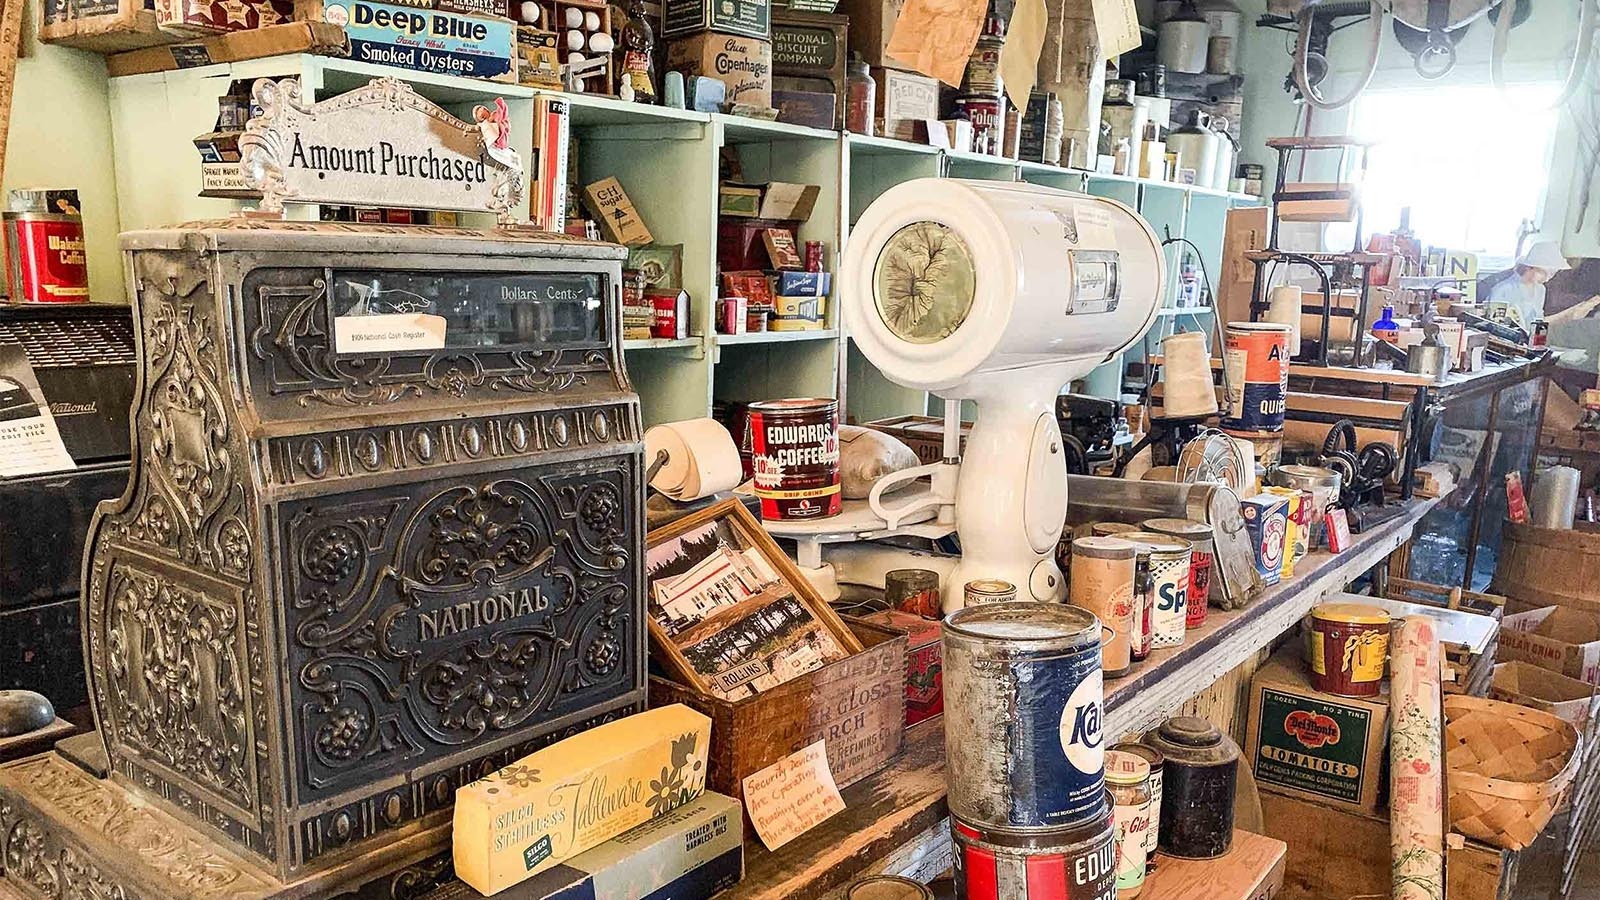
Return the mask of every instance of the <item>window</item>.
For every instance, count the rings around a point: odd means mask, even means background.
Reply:
[[[1411,207],[1410,227],[1423,244],[1479,253],[1481,271],[1491,271],[1511,263],[1522,220],[1538,221],[1545,194],[1559,109],[1547,108],[1558,87],[1547,84],[1511,85],[1504,96],[1490,84],[1369,90],[1357,100],[1351,116],[1351,130],[1357,137],[1382,142],[1371,149],[1361,197],[1366,235],[1397,228],[1402,207]],[[1330,227],[1326,242],[1329,247],[1348,248],[1353,234],[1349,227]]]

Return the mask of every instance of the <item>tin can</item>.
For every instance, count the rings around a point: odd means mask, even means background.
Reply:
[[[963,598],[965,606],[1017,601],[1017,587],[1009,582],[997,579],[980,579],[971,581],[965,585]]]
[[[84,231],[81,216],[77,213],[77,191],[15,190],[10,193],[9,209],[0,217],[7,256],[7,279],[10,302],[17,303],[85,302],[89,299]]]
[[[1542,348],[1548,346],[1548,322],[1543,319],[1537,319],[1532,323],[1529,337],[1530,341],[1530,347],[1535,348]]]
[[[1266,586],[1274,585],[1280,582],[1287,527],[1287,498],[1268,494],[1259,494],[1240,501],[1247,532],[1251,540],[1257,570]]]
[[[1163,789],[1164,755],[1153,747],[1139,742],[1122,742],[1112,746],[1108,751],[1117,751],[1138,754],[1149,765],[1151,802],[1150,826],[1146,833],[1146,847],[1147,871],[1153,871],[1155,867]]]
[[[1189,586],[1192,549],[1187,540],[1153,532],[1132,532],[1120,536],[1141,545],[1148,551],[1149,592],[1152,622],[1152,646],[1158,648],[1182,645],[1187,627],[1187,597]]]
[[[839,514],[841,498],[838,404],[835,399],[785,399],[750,403],[748,410],[755,485],[763,519],[781,520],[816,519]]]
[[[844,900],[934,900],[935,894],[925,885],[914,880],[897,876],[880,875],[861,879],[850,885],[844,892]]]
[[[1096,522],[1091,527],[1091,533],[1096,536],[1112,536],[1141,530],[1140,526],[1116,522]]]
[[[1186,628],[1191,631],[1202,627],[1206,621],[1209,602],[1209,586],[1215,562],[1215,550],[1214,531],[1209,524],[1192,520],[1172,518],[1156,518],[1141,523],[1145,531],[1172,536],[1188,541],[1191,545],[1190,576],[1189,588],[1186,600]]]
[[[1113,826],[1117,850],[1116,880],[1118,897],[1122,900],[1138,897],[1142,891],[1148,868],[1148,839],[1151,822],[1150,766],[1140,755],[1109,749],[1106,754],[1106,780],[1114,801]]]
[[[1100,623],[1089,612],[1067,605],[1009,602],[966,607],[947,616],[942,634],[949,807],[954,816],[989,829],[1058,829],[1105,817],[1103,706],[1103,677],[1100,665]]]
[[[1198,717],[1178,717],[1167,720],[1156,730],[1145,735],[1143,742],[1157,749],[1164,756],[1163,796],[1158,838],[1159,851],[1175,857],[1187,859],[1212,859],[1229,852],[1234,830],[1234,806],[1240,750],[1211,723]]]
[[[1342,696],[1368,697],[1378,695],[1384,677],[1388,652],[1391,618],[1387,611],[1375,605],[1355,603],[1324,603],[1312,609],[1309,634],[1311,680],[1313,689]]]
[[[1113,900],[1117,897],[1115,837],[1109,813],[1105,813],[1075,828],[1018,834],[988,829],[955,816],[951,816],[955,894],[958,900]]]
[[[1000,96],[996,94],[963,94],[956,97],[954,102],[957,114],[968,119],[972,125],[974,153],[999,154],[1003,145],[1003,131],[1004,127]]]
[[[724,334],[736,335],[746,333],[748,310],[748,299],[744,297],[729,296],[721,299],[720,304],[719,331]]]
[[[923,569],[896,569],[886,573],[885,601],[890,608],[908,612],[929,619],[938,619],[943,617],[939,575],[934,571]]]
[[[1116,537],[1099,537],[1089,536],[1072,541],[1069,597],[1071,603],[1094,614],[1109,632],[1102,643],[1102,666],[1105,677],[1114,678],[1127,674],[1131,667],[1131,639],[1134,622],[1134,586],[1137,563],[1137,546],[1132,542]]]
[[[1282,432],[1288,384],[1289,367],[1287,349],[1291,329],[1288,325],[1264,322],[1229,322],[1226,327],[1224,357],[1228,386],[1221,424],[1224,431],[1242,435]]]

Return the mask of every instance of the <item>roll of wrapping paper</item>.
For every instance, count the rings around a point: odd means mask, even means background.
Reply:
[[[700,418],[653,426],[645,433],[646,463],[652,465],[661,451],[667,452],[667,459],[649,484],[671,499],[684,502],[698,499],[737,487],[742,477],[742,466],[737,447],[727,429],[714,419]]]
[[[1192,418],[1214,415],[1218,410],[1205,334],[1199,332],[1183,332],[1170,335],[1163,339],[1164,373],[1163,415],[1168,418]]]
[[[1397,621],[1391,642],[1391,707],[1394,719],[1391,728],[1390,769],[1392,880],[1392,900],[1440,900],[1444,895],[1443,864],[1444,833],[1441,684],[1441,650],[1432,620],[1414,615]]]
[[[1554,466],[1540,473],[1533,485],[1531,504],[1532,524],[1542,528],[1568,530],[1572,528],[1581,491],[1581,472],[1577,469],[1565,466]]]
[[[1301,287],[1294,285],[1277,285],[1272,288],[1269,294],[1269,306],[1266,316],[1266,321],[1289,326],[1288,351],[1290,357],[1298,356],[1301,348],[1301,320],[1303,295]]]

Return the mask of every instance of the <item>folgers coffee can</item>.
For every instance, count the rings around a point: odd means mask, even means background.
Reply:
[[[1282,432],[1287,393],[1289,366],[1287,350],[1291,330],[1289,325],[1261,322],[1229,322],[1225,333],[1224,362],[1228,384],[1221,424],[1224,431],[1245,435],[1267,432]]]
[[[963,594],[964,606],[1009,602],[1017,600],[1017,587],[1010,582],[998,579],[980,579],[967,582]]]
[[[1153,532],[1133,532],[1120,535],[1123,539],[1135,542],[1146,550],[1151,618],[1151,645],[1156,648],[1173,647],[1182,645],[1187,627],[1187,598],[1189,586],[1192,550],[1187,540]]]
[[[783,399],[750,403],[748,408],[749,422],[747,432],[751,445],[755,492],[760,500],[762,518],[777,520],[816,519],[839,514],[841,498],[838,402],[832,399]]]
[[[999,155],[1003,140],[1004,121],[1000,93],[987,94],[960,94],[955,99],[955,107],[958,115],[968,119],[972,126],[973,152]]]
[[[10,193],[9,208],[2,217],[7,267],[7,280],[10,302],[17,303],[85,302],[89,299],[84,231],[81,216],[77,213],[77,191],[15,190]]]
[[[1378,694],[1384,677],[1388,653],[1391,618],[1387,611],[1375,605],[1355,603],[1326,603],[1313,608],[1310,621],[1309,648],[1312,687],[1318,691],[1352,697],[1370,697]]]
[[[1202,627],[1206,620],[1209,601],[1209,586],[1215,563],[1215,545],[1213,527],[1205,523],[1186,519],[1158,518],[1142,522],[1145,531],[1173,536],[1187,541],[1191,544],[1190,579],[1186,603],[1186,628],[1192,630]]]
[[[1072,543],[1069,598],[1071,603],[1092,612],[1105,627],[1102,644],[1102,664],[1104,675],[1110,678],[1124,676],[1131,667],[1131,642],[1134,623],[1134,586],[1137,563],[1137,547],[1133,542],[1116,537],[1089,537],[1076,538]]]
[[[1113,900],[1117,897],[1116,874],[1117,854],[1110,813],[1106,811],[1076,827],[1019,833],[992,829],[952,815],[953,867],[957,900]]]
[[[1100,623],[1090,612],[1071,606],[1024,601],[969,606],[947,615],[942,636],[949,807],[953,815],[987,829],[1051,829],[1077,825],[1105,815],[1103,707],[1103,677],[1100,662]]]

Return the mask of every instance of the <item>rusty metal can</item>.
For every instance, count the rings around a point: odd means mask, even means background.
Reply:
[[[750,403],[748,410],[749,420],[748,434],[753,456],[755,492],[760,500],[762,518],[778,520],[815,519],[839,514],[841,497],[838,400],[831,399],[784,399]]]
[[[1157,845],[1164,854],[1185,859],[1212,859],[1228,853],[1234,832],[1234,805],[1240,752],[1236,745],[1208,721],[1195,717],[1174,717],[1143,737],[1142,742],[1156,748],[1165,758],[1162,809]]]
[[[885,602],[891,608],[914,614],[926,619],[939,619],[943,616],[939,574],[933,571],[924,569],[895,569],[885,574]]]
[[[1019,833],[993,829],[952,816],[953,864],[957,900],[1116,900],[1116,844],[1109,811],[1075,828]]]
[[[1137,545],[1118,537],[1100,537],[1088,536],[1072,541],[1069,598],[1072,604],[1090,611],[1098,617],[1109,632],[1102,644],[1102,666],[1106,677],[1113,678],[1127,674],[1131,667],[1131,645],[1134,622],[1134,587],[1137,564]]]
[[[1017,600],[1017,587],[1010,582],[998,579],[980,579],[967,582],[964,588],[964,606],[1008,602]]]
[[[1215,560],[1215,544],[1213,527],[1207,523],[1177,518],[1155,518],[1141,523],[1146,531],[1173,536],[1188,541],[1192,547],[1189,588],[1186,600],[1186,628],[1191,631],[1202,627],[1206,621],[1209,602],[1209,587]]]
[[[1091,613],[1071,606],[1030,602],[1009,602],[966,607],[946,617],[942,635],[950,812],[966,821],[992,829],[1056,829],[1105,816],[1103,705],[1103,677],[1100,662],[1100,623]]]

